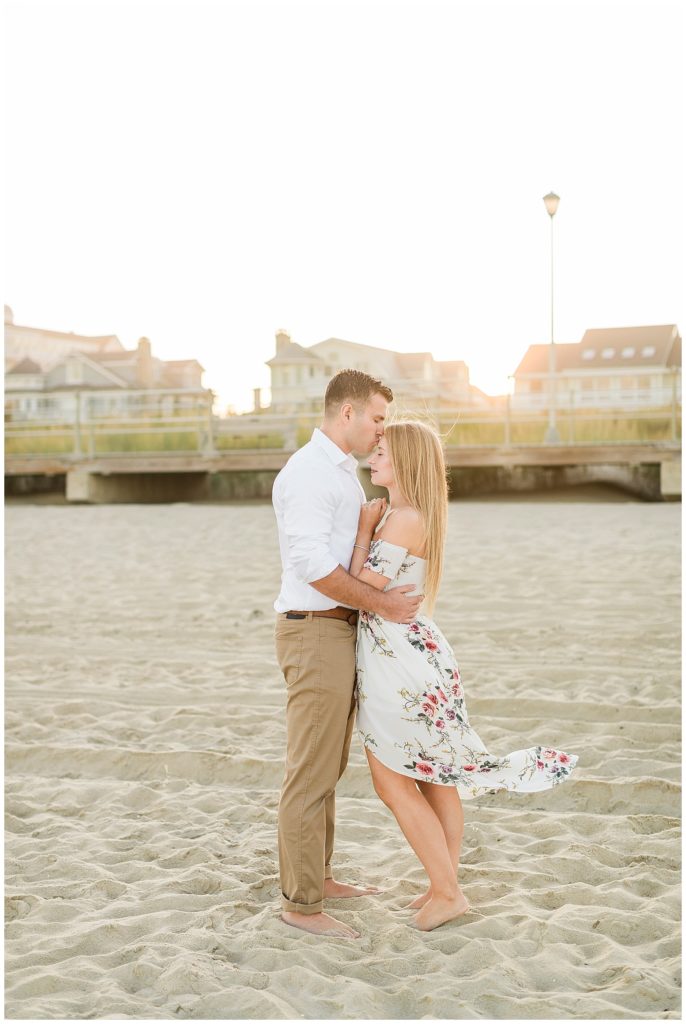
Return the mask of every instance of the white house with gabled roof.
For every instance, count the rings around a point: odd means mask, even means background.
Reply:
[[[681,401],[681,337],[675,324],[662,325],[588,329],[578,343],[555,343],[555,394],[559,405],[572,400],[576,406],[643,405],[668,405],[675,391]],[[530,345],[514,373],[514,396],[521,406],[528,399],[545,401],[550,393],[550,344]]]
[[[70,422],[74,415],[74,393],[79,392],[98,392],[89,399],[92,414],[135,414],[139,401],[138,394],[141,390],[186,389],[191,393],[208,394],[201,382],[204,369],[196,359],[165,361],[153,356],[149,339],[140,338],[135,349],[127,351],[116,335],[88,336],[15,324],[12,310],[5,305],[5,418],[15,420],[47,417]]]
[[[488,406],[490,400],[481,390],[470,384],[468,366],[461,360],[437,361],[430,352],[402,353],[332,337],[308,347],[295,343],[284,329],[276,332],[276,353],[267,363],[271,372],[271,405],[268,412],[285,415],[321,412],[324,393],[329,380],[338,370],[347,368],[360,370],[380,379],[391,388],[399,407],[420,411],[426,408],[436,409],[458,405]]]

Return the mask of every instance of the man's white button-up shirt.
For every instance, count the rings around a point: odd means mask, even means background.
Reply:
[[[280,593],[273,606],[278,613],[290,610],[323,610],[335,607],[338,603],[309,586],[310,582],[325,578],[340,565],[347,570],[350,564],[358,525],[360,508],[367,498],[357,476],[357,460],[350,454],[346,454],[319,429],[315,428],[310,441],[291,456],[274,481],[272,501],[277,521],[280,551],[283,569]]]

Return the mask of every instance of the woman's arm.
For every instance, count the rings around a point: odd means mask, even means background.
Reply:
[[[421,515],[415,510],[410,508],[395,511],[392,517],[388,518],[381,529],[375,534],[375,539],[385,540],[409,551],[420,551],[423,535],[423,521]],[[376,572],[363,568],[368,553],[355,547],[350,569],[350,574],[356,577],[362,582],[378,589],[383,589],[391,579]]]
[[[349,570],[351,576],[357,577],[367,557],[372,538],[376,527],[386,511],[386,498],[380,498],[365,503],[361,507],[357,533]]]

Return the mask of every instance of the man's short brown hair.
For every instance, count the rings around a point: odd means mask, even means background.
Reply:
[[[329,414],[342,404],[348,401],[357,408],[364,407],[373,396],[379,392],[389,403],[393,401],[393,395],[392,390],[377,379],[361,371],[353,369],[344,369],[337,372],[330,380],[325,393],[324,408],[325,414]]]

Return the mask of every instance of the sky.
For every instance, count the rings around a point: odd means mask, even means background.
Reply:
[[[17,323],[87,334],[116,334],[129,349],[144,335],[160,359],[197,358],[205,369],[203,384],[217,392],[216,411],[251,409],[253,387],[269,388],[269,360],[280,327],[304,347],[332,337],[404,352],[431,351],[436,359],[464,359],[474,384],[490,394],[502,394],[529,344],[550,342],[551,222],[541,198],[552,189],[562,198],[554,222],[554,340],[574,343],[590,327],[675,323],[684,331],[684,27],[682,5],[662,0],[522,3],[353,0],[209,2],[5,0],[5,298]]]

